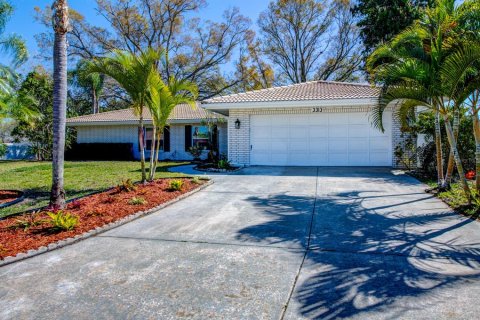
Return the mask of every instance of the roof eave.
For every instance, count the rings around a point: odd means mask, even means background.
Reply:
[[[278,108],[294,108],[317,107],[361,106],[370,106],[378,103],[378,98],[356,98],[354,99],[335,99],[313,100],[303,100],[281,101],[255,102],[245,102],[223,103],[203,103],[202,106],[205,109],[215,111],[219,110],[220,111],[224,110],[237,109]]]
[[[138,125],[139,121],[138,120],[116,121],[78,121],[80,122],[74,121],[67,121],[67,127],[71,127],[94,126],[113,126]],[[200,123],[206,119],[173,119],[168,121],[168,124],[181,124]],[[152,125],[152,120],[144,120],[144,125]]]

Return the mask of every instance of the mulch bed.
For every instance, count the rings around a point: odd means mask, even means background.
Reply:
[[[43,246],[81,234],[116,221],[140,211],[144,211],[161,205],[199,187],[207,181],[200,180],[195,183],[190,179],[161,179],[142,185],[137,185],[136,191],[122,191],[118,188],[82,198],[69,203],[63,212],[78,216],[79,224],[72,231],[60,231],[53,229],[45,211],[13,216],[0,220],[0,259],[33,249],[37,249]],[[170,180],[183,180],[183,187],[181,191],[169,191]],[[130,204],[129,202],[133,197],[146,199],[146,204]],[[25,221],[29,224],[30,228],[24,229]]]
[[[22,196],[22,193],[18,191],[8,190],[0,190],[0,204],[2,204],[14,201]]]

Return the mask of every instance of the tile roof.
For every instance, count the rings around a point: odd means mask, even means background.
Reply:
[[[258,90],[242,93],[216,97],[203,101],[202,104],[229,103],[267,102],[288,101],[323,100],[346,99],[378,98],[380,94],[380,89],[367,84],[325,81],[312,81],[303,83]]]
[[[125,122],[138,121],[138,116],[135,115],[132,108],[124,109],[93,114],[75,117],[67,119],[67,123],[84,123],[107,122]],[[193,108],[189,105],[185,104],[181,104],[175,107],[169,118],[170,121],[181,120],[198,120],[205,119],[208,115],[213,116],[211,112],[208,111],[203,108],[197,102],[197,107]],[[144,108],[143,114],[145,121],[151,121],[151,115],[148,108]],[[220,116],[216,114],[213,114],[215,116]]]

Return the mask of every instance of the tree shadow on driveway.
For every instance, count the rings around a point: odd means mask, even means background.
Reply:
[[[300,317],[330,319],[336,318],[369,317],[371,313],[388,312],[388,318],[397,318],[407,311],[433,308],[450,303],[449,295],[464,284],[480,284],[480,224],[441,207],[435,208],[436,201],[431,201],[430,196],[417,193],[398,195],[387,195],[374,191],[364,191],[333,194],[318,198],[312,220],[312,207],[308,215],[304,206],[312,201],[313,197],[284,195],[256,196],[248,199],[271,219],[262,224],[250,226],[238,231],[237,240],[267,243],[291,242],[302,245],[306,252],[305,260],[287,311],[287,319]],[[285,227],[293,220],[295,215],[310,216],[305,221],[305,237],[298,237],[299,233],[285,231]],[[463,308],[452,304],[451,309]],[[300,253],[299,260],[304,258]]]

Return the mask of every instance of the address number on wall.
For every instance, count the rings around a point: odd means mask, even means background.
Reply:
[[[315,113],[323,112],[323,109],[321,108],[312,108],[312,112]]]

